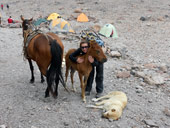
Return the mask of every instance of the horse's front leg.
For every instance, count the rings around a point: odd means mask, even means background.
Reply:
[[[29,64],[31,72],[31,76],[30,83],[34,83],[35,78],[34,77],[34,69],[31,59],[28,59]]]
[[[85,90],[85,86],[83,78],[83,75],[79,73],[79,77],[81,86],[82,96],[83,102],[86,103]]]

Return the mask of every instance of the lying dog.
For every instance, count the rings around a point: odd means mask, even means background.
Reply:
[[[127,104],[127,97],[125,93],[118,91],[113,91],[106,95],[96,99],[97,98],[95,98],[91,100],[98,103],[95,103],[95,105],[88,105],[87,107],[93,108],[97,108],[102,109],[104,110],[103,117],[110,119],[117,120],[121,117],[123,109],[124,109]]]

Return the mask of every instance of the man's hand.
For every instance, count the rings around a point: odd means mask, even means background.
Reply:
[[[88,59],[90,63],[93,63],[94,62],[94,58],[92,56],[88,56]]]
[[[83,59],[79,57],[77,59],[77,63],[81,63],[84,62],[84,59]]]

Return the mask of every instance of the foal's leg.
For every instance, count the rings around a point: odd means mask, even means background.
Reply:
[[[83,79],[83,75],[79,73],[79,77],[81,85],[82,96],[83,102],[87,103],[86,102],[85,91],[85,84]]]
[[[29,64],[31,72],[31,76],[30,83],[34,83],[34,78],[35,80],[34,75],[34,71],[33,73],[34,69],[31,59],[28,59]]]
[[[66,67],[65,78],[65,82],[66,84],[67,80],[69,68],[66,63]]]
[[[76,89],[74,85],[74,81],[73,77],[74,77],[75,70],[71,68],[71,73],[70,71],[71,76],[72,88],[73,91],[76,92]]]

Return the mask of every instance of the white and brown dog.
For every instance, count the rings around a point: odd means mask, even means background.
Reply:
[[[127,104],[127,98],[126,94],[120,91],[115,91],[111,92],[106,95],[96,99],[97,98],[92,99],[92,101],[96,102],[95,105],[89,105],[86,107],[95,108],[103,109],[104,113],[103,112],[103,117],[110,119],[117,120],[121,117],[123,109],[124,109]]]

